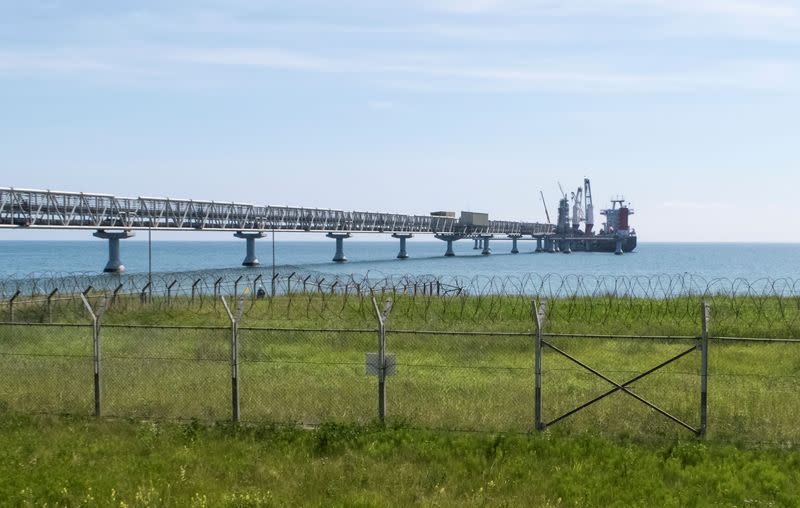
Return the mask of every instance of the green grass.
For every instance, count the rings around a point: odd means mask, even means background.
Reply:
[[[530,300],[521,297],[415,298],[397,294],[388,325],[387,349],[397,357],[398,373],[387,380],[387,422],[423,428],[523,432],[533,429],[534,361]],[[316,294],[247,302],[240,330],[240,386],[242,417],[245,422],[368,424],[376,417],[376,379],[365,375],[364,354],[378,349],[371,301],[351,296]],[[109,416],[217,421],[230,418],[229,322],[222,306],[209,300],[190,302],[185,298],[140,305],[136,298],[120,297],[103,317],[102,338],[103,413]],[[800,410],[800,344],[727,342],[711,340],[709,392],[709,440],[787,445],[800,442],[796,416]],[[93,411],[91,331],[81,302],[59,302],[53,320],[82,326],[0,324],[0,410],[88,415]],[[665,301],[597,297],[550,301],[546,332],[698,336],[700,300],[689,297]],[[552,427],[554,436],[595,432],[611,437],[663,441],[692,435],[625,394],[618,393]],[[574,338],[554,337],[547,339],[620,383],[692,346],[695,340]],[[793,299],[716,299],[712,303],[712,335],[797,337]],[[695,427],[699,422],[699,353],[695,352],[631,386],[634,391]],[[546,349],[543,361],[544,420],[549,420],[607,390],[610,385]],[[43,309],[32,304],[19,307],[16,318],[41,322]],[[313,331],[317,329],[357,328],[360,332]],[[498,336],[490,332],[520,332],[518,336]],[[437,334],[436,330],[484,333]],[[162,328],[158,325],[194,326],[198,328]],[[399,333],[403,330],[425,330],[417,334]],[[281,327],[299,328],[292,331],[274,330]]]
[[[5,506],[211,506],[234,507],[265,506],[661,506],[796,506],[800,497],[800,452],[794,450],[742,449],[731,445],[678,440],[660,444],[642,444],[585,434],[576,438],[536,435],[453,433],[390,428],[327,425],[312,431],[268,426],[236,427],[227,424],[211,426],[147,421],[0,415],[0,498]]]

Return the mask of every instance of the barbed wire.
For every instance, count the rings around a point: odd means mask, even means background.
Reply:
[[[370,296],[395,299],[395,315],[403,321],[437,323],[443,328],[467,329],[472,324],[496,320],[517,324],[519,331],[530,328],[531,301],[548,300],[548,317],[551,332],[595,333],[599,332],[675,335],[696,335],[699,325],[699,304],[704,301],[712,305],[714,333],[719,336],[800,338],[800,280],[787,278],[754,280],[710,278],[689,274],[641,276],[526,274],[518,276],[388,275],[376,271],[363,274],[334,274],[287,266],[273,273],[269,269],[229,270],[123,275],[71,274],[40,274],[35,277],[0,280],[0,303],[6,310],[7,320],[14,320],[14,313],[43,323],[66,308],[77,314],[84,312],[78,296],[82,293],[95,298],[107,295],[121,311],[140,304],[157,309],[180,308],[201,309],[216,305],[221,295],[244,296],[250,300],[246,315],[261,319],[331,318],[355,320],[371,318]]]
[[[0,279],[0,300],[8,299],[18,292],[28,296],[46,295],[55,290],[61,295],[77,295],[90,287],[95,290],[112,291],[122,286],[121,293],[133,293],[148,289],[148,283],[155,292],[171,291],[175,295],[188,295],[214,289],[234,293],[245,287],[263,288],[271,293],[273,284],[277,295],[295,291],[324,290],[342,293],[351,290],[374,291],[378,289],[411,292],[429,292],[432,286],[438,296],[485,295],[521,295],[556,298],[610,296],[660,299],[687,296],[767,296],[800,297],[800,279],[784,278],[762,278],[751,281],[743,278],[708,278],[690,273],[641,275],[597,275],[589,274],[529,273],[512,276],[473,276],[421,274],[417,275],[393,275],[371,270],[361,275],[329,273],[289,265],[281,266],[274,274],[269,268],[231,269],[173,272],[118,274],[37,272],[24,275],[10,275]]]

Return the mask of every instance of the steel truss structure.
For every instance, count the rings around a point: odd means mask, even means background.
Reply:
[[[146,197],[130,198],[110,195],[10,188],[0,188],[0,227],[59,229],[137,229],[265,231],[272,230],[302,232],[333,232],[450,234],[463,236],[482,235],[547,235],[554,231],[553,224],[510,221],[489,221],[487,227],[461,223],[458,219],[447,217],[276,206]]]

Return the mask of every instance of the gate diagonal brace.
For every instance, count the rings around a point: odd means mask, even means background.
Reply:
[[[649,401],[629,390],[627,386],[653,373],[687,355],[697,350],[697,345],[675,356],[668,359],[663,362],[620,384],[607,377],[598,371],[551,344],[545,341],[541,341],[543,345],[548,347],[585,369],[596,376],[606,381],[615,387],[545,424],[546,428],[582,410],[619,391],[627,394],[681,426],[697,435],[701,435],[701,430],[693,427],[686,423]]]

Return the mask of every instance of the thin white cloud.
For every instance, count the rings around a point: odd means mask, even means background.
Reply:
[[[586,93],[646,93],[721,90],[800,91],[800,64],[788,60],[740,61],[680,70],[645,71],[629,68],[576,63],[526,62],[483,63],[478,60],[473,63],[465,62],[457,54],[439,53],[418,54],[393,51],[353,52],[331,56],[268,47],[238,48],[197,48],[149,47],[134,49],[82,50],[78,48],[58,52],[34,51],[0,52],[0,74],[10,74],[30,72],[59,73],[79,72],[82,77],[117,75],[134,76],[138,79],[170,79],[178,75],[236,79],[236,69],[259,69],[273,71],[336,74],[381,82],[414,89],[448,91],[560,91]],[[219,72],[213,68],[224,68],[226,72]]]
[[[645,92],[686,91],[708,89],[739,89],[772,90],[794,89],[798,84],[800,71],[794,62],[782,61],[745,61],[682,71],[663,71],[643,72],[576,66],[555,66],[542,63],[491,65],[469,64],[449,60],[447,56],[432,54],[420,58],[416,55],[388,52],[376,54],[355,55],[345,58],[321,57],[272,49],[231,49],[168,51],[163,52],[179,62],[195,64],[259,67],[267,69],[285,69],[331,73],[352,73],[414,81],[446,80],[449,87],[464,88],[496,85],[496,90],[551,90],[609,92]]]
[[[482,41],[554,40],[629,39],[661,37],[677,39],[703,37],[794,40],[800,39],[800,2],[789,0],[410,0],[400,3],[387,0],[373,0],[367,3],[356,0],[344,0],[341,8],[362,13],[358,18],[327,11],[331,6],[320,2],[316,9],[321,14],[312,19],[302,15],[281,19],[272,13],[270,6],[257,2],[234,6],[220,0],[190,8],[144,3],[132,11],[123,9],[108,15],[86,15],[74,20],[74,28],[82,34],[88,33],[115,36],[133,33],[146,38],[226,34],[238,38],[299,34],[358,35],[368,37],[402,35]],[[623,29],[604,30],[605,22],[628,21]],[[312,1],[300,3],[296,10],[301,13],[318,3]],[[350,23],[354,19],[367,20],[360,23]],[[425,22],[409,21],[424,18]]]
[[[578,14],[609,15],[633,15],[662,13],[707,14],[737,17],[776,19],[797,16],[800,12],[796,4],[778,0],[564,0],[560,1],[546,0],[420,0],[417,4],[433,9],[464,14],[509,13],[515,14],[520,13],[550,15],[574,15]]]
[[[539,0],[426,0],[419,3],[427,8],[460,15],[473,15],[477,18],[489,15],[509,18],[542,17],[558,18],[597,17],[602,20],[611,18],[637,20],[651,25],[649,33],[674,38],[722,37],[761,40],[800,40],[800,5],[796,1],[780,0],[565,0],[561,1]]]
[[[90,71],[111,71],[115,66],[108,62],[104,62],[85,54],[82,50],[68,51],[18,51],[0,50],[0,73],[17,71],[55,73]]]
[[[170,59],[190,64],[204,64],[228,66],[241,66],[310,71],[335,72],[344,70],[342,63],[301,53],[273,48],[241,48],[213,49],[168,49],[162,55]]]

